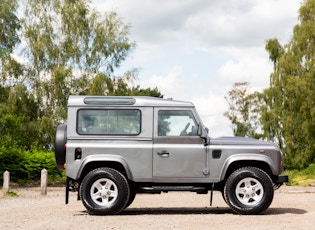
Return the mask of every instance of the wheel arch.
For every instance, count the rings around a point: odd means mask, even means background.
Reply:
[[[273,165],[273,161],[268,157],[263,155],[258,157],[257,156],[257,155],[253,156],[251,155],[245,154],[243,155],[238,155],[234,157],[231,157],[226,160],[221,173],[220,181],[226,181],[227,178],[236,170],[243,167],[247,167],[249,166],[258,168],[262,170],[268,174],[272,179],[275,174],[275,170],[272,165]]]
[[[86,157],[82,163],[78,171],[76,178],[78,178],[80,181],[91,171],[98,168],[105,167],[111,168],[116,170],[123,174],[128,180],[133,180],[133,176],[129,167],[126,161],[123,157],[119,156],[113,156],[109,155],[105,156],[91,155],[87,157]]]

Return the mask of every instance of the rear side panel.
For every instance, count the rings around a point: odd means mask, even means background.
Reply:
[[[135,135],[104,135],[82,134],[78,134],[78,129],[77,118],[78,112],[81,108],[73,106],[68,108],[68,127],[67,134],[68,138],[67,145],[67,151],[66,156],[67,168],[66,172],[67,176],[73,179],[78,179],[85,165],[92,161],[92,160],[96,162],[109,161],[119,162],[126,167],[126,171],[133,172],[128,175],[134,180],[146,180],[152,177],[152,126],[153,107],[141,107],[143,108],[132,107],[132,109],[138,109],[141,113],[141,122],[140,133]],[[88,109],[94,110],[111,109],[117,109],[117,107],[101,107],[89,107]],[[79,159],[76,154],[78,149],[81,151]],[[128,106],[124,107],[120,106],[119,109],[131,109]]]

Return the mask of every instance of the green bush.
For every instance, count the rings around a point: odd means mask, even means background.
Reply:
[[[55,161],[55,157],[53,152],[41,151],[40,150],[26,151],[18,149],[8,149],[0,148],[0,180],[3,181],[3,174],[6,170],[10,172],[10,180],[19,184],[23,184],[31,182],[40,180],[41,172],[45,168],[48,172],[48,179],[50,184],[54,184],[53,180],[54,181],[59,181],[64,180],[65,176],[63,172],[58,169]]]
[[[302,172],[307,175],[310,176],[315,176],[315,164],[311,164],[307,167],[309,168],[304,169]]]
[[[286,174],[289,176],[289,181],[288,185],[294,186],[298,185],[303,186],[307,186],[311,184],[315,184],[315,164],[310,164],[308,167],[302,170],[286,170],[285,173]]]
[[[10,177],[11,181],[16,181],[19,179],[29,179],[29,174],[26,167],[27,162],[26,157],[26,153],[23,151],[16,149],[2,149],[4,148],[0,149],[0,179],[3,180],[3,174],[6,170],[10,172]]]

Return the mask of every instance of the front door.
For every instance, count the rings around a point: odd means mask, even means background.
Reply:
[[[198,136],[198,123],[193,109],[185,108],[183,109],[155,108],[154,115],[155,119],[154,124],[153,164],[153,177],[156,178],[204,178],[207,174],[207,157],[206,148],[204,145],[204,140]]]

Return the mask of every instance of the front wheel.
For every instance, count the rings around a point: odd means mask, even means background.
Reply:
[[[113,169],[109,168],[100,168],[92,171],[86,175],[82,182],[80,187],[80,191],[81,199],[88,212],[93,215],[109,215],[116,214],[122,211],[126,206],[129,199],[130,194],[130,190],[129,185],[125,177],[119,172]]]
[[[244,167],[233,172],[229,177],[226,182],[224,190],[224,195],[226,203],[230,206],[233,211],[237,213],[246,215],[257,214],[261,213],[269,207],[273,199],[274,193],[273,184],[269,176],[263,171],[257,168],[251,167]]]

